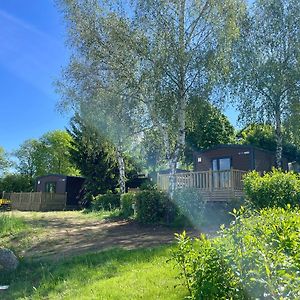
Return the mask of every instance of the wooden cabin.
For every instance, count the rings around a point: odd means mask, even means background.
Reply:
[[[52,193],[57,194],[66,194],[66,207],[68,208],[77,207],[80,199],[83,186],[85,179],[82,177],[68,176],[56,174],[52,174],[50,175],[42,176],[37,178],[36,183],[36,192]]]
[[[201,192],[204,198],[209,201],[227,201],[235,198],[239,198],[243,196],[243,187],[242,178],[248,171],[255,170],[261,172],[270,171],[275,165],[276,158],[274,152],[260,149],[250,145],[220,145],[210,149],[194,153],[194,172],[177,173],[175,176],[177,188],[189,187],[198,188]],[[158,173],[158,186],[164,190],[168,190],[169,186],[169,175]],[[288,160],[283,157],[282,164],[282,168],[288,171]]]

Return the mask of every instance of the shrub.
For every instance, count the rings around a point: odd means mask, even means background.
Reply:
[[[136,200],[137,220],[144,224],[151,223],[155,223],[165,221],[173,208],[171,208],[171,202],[167,194],[164,192],[152,190],[147,191],[142,191],[136,195]]]
[[[153,182],[149,180],[141,184],[140,189],[141,190],[157,190],[157,185]]]
[[[201,194],[198,189],[192,188],[184,188],[180,189],[177,189],[174,194],[174,201],[177,207],[179,215],[180,214],[181,214],[187,218],[190,222],[192,224],[197,227],[200,227],[200,225],[203,221],[203,217],[205,209],[206,202],[201,195]]]
[[[121,213],[123,217],[127,218],[133,215],[134,213],[134,211],[132,207],[135,202],[135,193],[127,193],[120,196],[122,197],[120,199],[121,203]]]
[[[120,207],[120,195],[118,194],[106,194],[104,195],[99,195],[93,198],[91,207],[92,209],[97,211],[100,210],[113,210]]]
[[[214,245],[214,243],[202,235],[198,239],[192,240],[191,238],[187,237],[185,231],[182,235],[177,234],[176,238],[178,242],[176,251],[173,251],[172,258],[176,261],[180,268],[180,277],[183,277],[185,281],[184,285],[186,286],[190,294],[188,298],[191,299],[246,299],[240,285],[239,281],[227,263],[226,259],[221,256]]]
[[[293,206],[300,204],[300,180],[299,175],[291,172],[284,172],[279,170],[273,169],[272,171],[261,176],[255,171],[248,174],[244,177],[244,188],[246,196],[246,200],[255,208],[276,207],[284,207],[288,204],[291,204]]]
[[[299,208],[291,209],[288,205],[287,208],[267,208],[257,212],[246,211],[242,209],[234,214],[235,221],[227,229],[223,228],[220,232],[220,236],[209,241],[203,236],[193,241],[184,234],[177,237],[178,241],[177,251],[173,252],[173,257],[182,270],[181,274],[184,278],[192,299],[300,299],[300,258],[300,212]]]

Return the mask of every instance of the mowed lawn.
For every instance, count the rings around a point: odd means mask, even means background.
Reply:
[[[49,232],[56,234],[61,233],[56,222],[61,218],[61,223],[67,225],[67,219],[76,220],[76,224],[82,224],[85,231],[91,226],[90,221],[106,225],[110,223],[99,216],[92,216],[91,219],[79,212],[69,213],[61,213],[51,214],[36,213],[32,214],[26,213],[18,213],[13,216],[18,218],[18,232],[0,235],[0,246],[5,241],[14,246],[18,255],[24,255],[18,269],[10,274],[0,273],[0,285],[11,285],[7,291],[0,291],[0,299],[127,299],[182,299],[187,295],[187,291],[182,285],[183,281],[177,278],[179,271],[170,259],[173,246],[168,239],[169,229],[159,228],[154,229],[155,234],[159,234],[159,229],[167,240],[160,239],[161,244],[168,243],[161,246],[151,245],[150,241],[154,242],[156,235],[148,228],[140,228],[136,225],[120,223],[120,236],[129,229],[136,230],[133,234],[137,247],[133,247],[134,243],[130,243],[123,246],[124,239],[117,239],[121,244],[113,243],[109,249],[107,243],[101,244],[101,240],[110,237],[105,235],[105,230],[111,230],[111,226],[100,228],[104,231],[100,237],[100,245],[105,246],[102,250],[94,248],[96,243],[95,236],[91,237],[93,248],[87,247],[86,255],[82,244],[80,251],[65,252],[63,257],[59,252],[64,248],[55,246],[53,241],[57,241],[54,236],[47,246],[45,240],[49,239]],[[71,240],[71,246],[74,246],[73,241],[80,234],[76,230],[76,234]],[[28,241],[39,244],[39,248],[34,245],[29,246]],[[17,237],[24,248],[18,247]],[[88,236],[80,242],[87,243]],[[20,226],[20,219],[24,222],[25,226]],[[113,229],[113,234],[117,233],[118,227]],[[62,240],[61,245],[69,242]],[[52,215],[55,221],[51,222]],[[96,228],[92,228],[93,234]],[[23,243],[24,238],[27,242]],[[66,249],[70,249],[69,245]]]

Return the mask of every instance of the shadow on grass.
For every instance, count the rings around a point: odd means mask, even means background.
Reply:
[[[41,262],[26,260],[21,261],[20,265],[16,271],[9,273],[0,273],[0,285],[11,285],[7,291],[0,291],[0,299],[4,299],[8,300],[21,298],[48,299],[48,293],[59,292],[65,283],[84,285],[88,283],[91,278],[98,280],[111,278],[119,275],[123,272],[120,266],[130,264],[134,267],[134,263],[150,262],[158,256],[169,256],[169,247],[164,246],[159,248],[132,250],[114,249],[97,253],[78,256],[74,258],[61,260],[56,262],[50,261],[45,261]]]

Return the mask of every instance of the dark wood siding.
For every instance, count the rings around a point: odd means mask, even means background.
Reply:
[[[266,171],[270,171],[276,164],[276,158],[275,153],[268,151],[254,148],[254,160],[255,168],[256,170],[261,172]],[[284,157],[283,156],[282,163],[282,167],[284,170],[288,170],[288,160]]]
[[[194,171],[207,171],[212,168],[212,160],[222,158],[231,158],[231,167],[234,169],[245,171],[253,170],[254,169],[261,172],[264,171],[270,171],[275,164],[275,153],[266,150],[260,149],[250,146],[229,145],[225,145],[201,152],[194,152]],[[288,170],[288,160],[283,156],[283,164],[282,168],[285,170]],[[201,162],[197,161],[201,157]]]
[[[66,191],[66,186],[67,176],[59,175],[47,175],[49,176],[45,176],[37,178],[36,191],[39,192],[46,192],[46,186],[48,182],[52,182],[56,183],[56,193],[65,193]]]
[[[81,192],[85,179],[80,177],[67,177],[67,185],[66,189],[67,195],[67,205],[78,205],[78,202],[80,199]]]
[[[195,171],[206,171],[212,168],[212,160],[218,158],[225,158],[227,157],[231,159],[231,164],[232,168],[240,170],[244,170],[246,171],[252,169],[252,147],[236,147],[232,148],[228,147],[219,148],[208,150],[204,152],[200,153],[196,153],[194,156],[194,161]],[[201,162],[197,162],[199,157],[201,158]]]
[[[36,191],[39,192],[47,192],[46,187],[48,182],[49,183],[55,183],[56,186],[55,193],[67,193],[67,200],[66,204],[74,206],[78,205],[78,201],[80,200],[80,195],[85,179],[81,177],[76,177],[60,175],[48,175],[37,178],[36,187]]]

